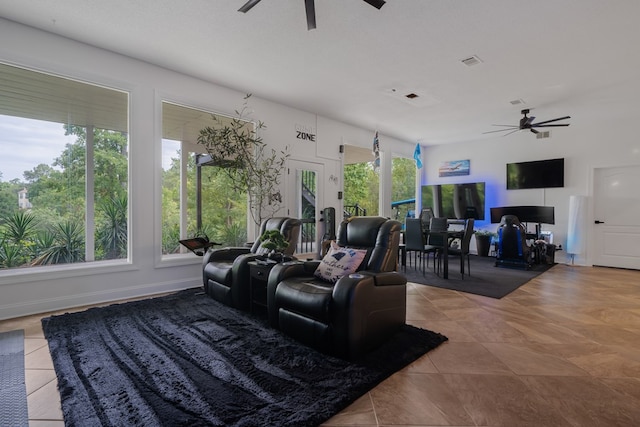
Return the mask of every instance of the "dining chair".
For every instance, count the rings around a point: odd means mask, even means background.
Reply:
[[[469,249],[471,237],[474,232],[474,218],[469,218],[465,220],[464,230],[462,238],[460,240],[460,245],[458,248],[448,247],[448,254],[458,256],[460,256],[460,270],[464,280],[464,261],[466,256],[467,262],[467,267],[468,275],[470,275],[470,253]]]
[[[448,228],[447,218],[443,217],[435,217],[430,220],[428,239],[427,237],[427,244],[424,250],[434,254],[434,270],[439,274],[441,255],[442,250],[446,244],[448,244],[447,236],[444,234],[435,234],[438,232],[446,232]],[[438,267],[436,270],[436,258],[438,262]]]
[[[425,261],[424,257],[425,253],[426,242],[422,227],[422,221],[418,218],[406,218],[405,223],[405,243],[406,247],[405,249],[409,255],[409,260],[411,260],[411,253],[413,253],[414,260],[413,265],[417,267],[418,258],[418,254],[420,254],[420,261],[422,265],[422,272],[425,273]]]

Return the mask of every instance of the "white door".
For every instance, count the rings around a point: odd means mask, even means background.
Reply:
[[[640,166],[605,168],[595,169],[594,178],[594,206],[595,254],[594,265],[635,269],[640,269]]]
[[[293,196],[288,203],[288,215],[302,220],[301,236],[296,249],[296,255],[306,254],[310,256],[318,252],[321,231],[318,226],[320,218],[320,212],[323,208],[322,192],[323,172],[323,164],[294,160],[288,160],[287,194]]]

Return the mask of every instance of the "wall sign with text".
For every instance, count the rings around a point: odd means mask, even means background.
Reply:
[[[316,141],[316,136],[314,128],[312,126],[308,126],[296,124],[295,127],[296,135],[296,139],[304,140],[314,142]]]

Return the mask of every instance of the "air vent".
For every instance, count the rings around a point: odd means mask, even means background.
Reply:
[[[536,136],[537,139],[542,139],[549,138],[550,136],[550,131],[540,131]]]
[[[510,103],[512,105],[518,105],[525,104],[524,100],[522,99],[511,100]]]
[[[420,108],[429,107],[439,104],[441,102],[429,94],[428,92],[424,91],[417,87],[396,87],[398,86],[383,90],[385,94],[395,99],[411,106]]]
[[[465,59],[461,60],[462,63],[470,67],[473,66],[477,65],[483,62],[482,61],[479,57],[478,57],[474,55]]]

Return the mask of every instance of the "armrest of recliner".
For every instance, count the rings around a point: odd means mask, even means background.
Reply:
[[[378,273],[367,271],[361,271],[345,276],[338,280],[335,285],[333,291],[333,299],[337,306],[344,310],[348,305],[353,303],[355,294],[372,292],[377,288],[382,288],[396,286],[405,286],[407,281],[405,276],[397,272],[390,272]]]
[[[406,320],[406,277],[397,272],[390,272],[378,273],[367,271],[361,271],[341,278],[336,282],[333,292],[334,334],[337,345],[337,350],[344,352],[347,356],[352,357],[367,349],[366,347],[377,341],[378,331],[383,337]],[[368,323],[371,318],[377,319],[372,324]]]
[[[250,248],[242,247],[226,247],[224,248],[214,249],[206,252],[203,257],[203,266],[210,262],[217,261],[232,261],[239,256],[245,254],[250,253]]]
[[[367,274],[373,276],[374,280],[374,286],[403,285],[407,284],[407,280],[405,276],[395,271],[391,272],[381,272],[379,273],[363,271],[362,274]]]
[[[392,286],[399,286],[406,285],[407,281],[405,276],[397,272],[375,272],[363,270],[343,277],[336,282],[333,293],[334,299],[341,299],[348,300],[354,289],[360,282],[371,280],[371,284],[375,287]]]

